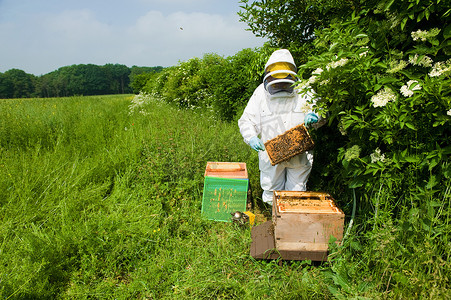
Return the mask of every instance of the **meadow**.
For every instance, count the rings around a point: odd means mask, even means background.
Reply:
[[[0,100],[0,145],[0,298],[5,299],[75,299],[94,298],[110,299],[213,298],[299,298],[326,298],[330,295],[324,280],[317,280],[322,271],[304,262],[279,265],[277,261],[259,262],[249,257],[250,230],[231,223],[215,222],[203,219],[200,214],[204,171],[207,161],[247,161],[255,196],[259,193],[257,157],[244,143],[235,124],[219,122],[211,114],[177,110],[162,103],[154,103],[147,113],[128,113],[132,95],[38,99]]]
[[[236,122],[222,122],[209,110],[180,110],[157,100],[141,101],[132,95],[84,97],[0,100],[0,299],[262,299],[405,298],[420,296],[433,299],[446,297],[449,283],[449,253],[441,253],[442,246],[418,243],[416,232],[411,230],[405,235],[388,223],[365,234],[362,215],[357,217],[353,233],[345,242],[344,246],[331,249],[330,261],[322,264],[308,262],[255,261],[249,254],[252,228],[206,220],[200,215],[205,166],[208,161],[241,161],[247,163],[258,223],[269,217],[268,210],[261,204],[257,155],[242,140]],[[350,199],[337,199],[341,205],[352,203]],[[368,241],[363,245],[358,239]],[[349,206],[343,208],[349,213]]]

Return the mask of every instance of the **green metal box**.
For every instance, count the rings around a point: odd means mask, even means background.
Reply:
[[[202,215],[208,219],[218,221],[231,222],[231,213],[237,211],[244,212],[246,209],[247,198],[249,182],[247,178],[247,171],[244,163],[219,163],[209,162],[206,169],[203,193],[202,206]],[[231,165],[239,166],[236,168]]]

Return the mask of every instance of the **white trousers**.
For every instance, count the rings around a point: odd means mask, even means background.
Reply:
[[[276,190],[299,191],[306,191],[308,178],[312,169],[313,159],[313,151],[309,151],[305,153],[295,156],[289,160],[276,165],[272,166],[266,151],[259,151],[260,182],[263,190],[262,198],[265,203],[272,205],[273,201],[273,191]]]

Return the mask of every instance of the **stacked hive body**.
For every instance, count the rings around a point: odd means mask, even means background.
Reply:
[[[344,214],[335,204],[331,196],[325,193],[284,191],[275,191],[273,202],[273,215],[275,246],[282,255],[290,259],[322,261],[327,259],[328,244],[331,236],[336,238],[338,243],[343,238]]]
[[[333,198],[326,193],[288,191],[274,191],[272,220],[253,228],[252,233],[251,255],[255,258],[260,259],[274,259],[280,257],[285,260],[302,260],[323,261],[327,260],[328,246],[331,237],[336,238],[337,244],[343,238],[344,214],[335,204]]]
[[[202,213],[207,219],[227,222],[231,221],[231,213],[237,211],[244,212],[246,209],[247,194],[249,186],[247,169],[245,163],[231,162],[208,162],[205,172],[205,177],[203,193],[202,208]]]
[[[314,143],[309,134],[303,123],[270,140],[265,143],[265,148],[267,152],[270,159],[272,165],[275,165],[281,162],[288,160],[292,157],[296,155],[312,149],[314,148]]]

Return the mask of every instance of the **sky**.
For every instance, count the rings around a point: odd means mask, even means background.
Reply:
[[[90,64],[103,65],[109,63],[131,66],[172,66],[195,57],[201,58],[206,53],[216,53],[225,57],[233,55],[245,48],[261,47],[266,40],[254,36],[247,28],[246,23],[240,22],[237,13],[240,9],[239,0],[0,0],[0,73],[15,68],[37,76],[49,73],[61,67],[76,64]]]

